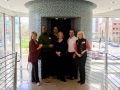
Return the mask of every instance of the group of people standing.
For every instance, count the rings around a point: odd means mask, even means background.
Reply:
[[[55,76],[57,76],[57,79],[62,80],[60,81],[66,82],[66,76],[69,76],[69,79],[73,80],[78,78],[78,70],[79,68],[80,77],[80,81],[79,79],[78,83],[83,84],[85,83],[85,64],[87,56],[87,51],[90,50],[90,46],[88,42],[85,38],[84,36],[84,32],[83,31],[79,31],[77,34],[77,37],[75,37],[75,32],[73,29],[69,30],[69,34],[70,36],[67,41],[64,39],[64,35],[63,32],[59,32],[58,29],[58,27],[54,27],[53,30],[53,34],[50,36],[48,35],[47,30],[47,26],[43,26],[42,29],[42,33],[39,37],[38,42],[37,41],[37,34],[36,32],[32,32],[31,37],[31,39],[29,43],[29,51],[28,62],[31,62],[32,64],[32,82],[36,82],[38,86],[39,85],[40,85],[38,74],[38,58],[41,58],[41,68],[42,72],[41,73],[43,82],[47,83],[51,83],[50,82],[48,79],[48,78],[52,78]]]

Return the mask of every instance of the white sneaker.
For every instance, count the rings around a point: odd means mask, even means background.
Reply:
[[[40,86],[40,82],[38,82],[37,85]]]

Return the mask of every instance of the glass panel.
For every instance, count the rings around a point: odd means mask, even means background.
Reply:
[[[21,37],[22,51],[22,73],[23,71],[22,79],[24,80],[28,80],[29,77],[27,69],[28,60],[28,56],[29,48],[28,49],[29,45],[29,36],[30,38],[29,33],[29,18],[27,17],[20,17],[21,29],[21,35],[22,39]]]
[[[21,22],[20,20],[21,24],[21,35],[22,39],[21,37],[22,43],[22,54],[24,55],[28,54],[28,50],[29,42],[29,18],[27,17],[22,17],[20,18]]]
[[[20,58],[20,43],[19,32],[20,34],[19,29],[19,17],[15,17],[15,49],[18,55],[18,58]]]
[[[104,88],[104,75],[105,59],[105,40],[106,24],[106,19],[104,18],[93,18],[93,27],[92,34],[93,32],[92,41],[92,50],[89,54],[88,52],[88,55],[89,56],[88,61],[90,58],[91,62],[89,62],[90,66],[89,65],[90,69],[90,74],[88,74],[90,83],[90,85],[96,89],[101,90],[105,89]]]
[[[109,24],[108,39],[108,58],[107,56],[108,60],[108,79],[106,80],[108,83],[108,87],[109,85],[108,90],[116,89],[114,90],[117,90],[120,86],[120,18],[109,18]]]
[[[4,51],[4,20],[3,15],[4,14],[0,13],[0,51]]]
[[[120,45],[120,18],[110,18],[109,21],[109,28],[108,35],[109,33],[108,38],[108,47],[109,53],[117,57],[120,57],[120,47],[119,49]],[[113,59],[115,58],[110,58]]]
[[[6,51],[12,51],[12,26],[11,23],[12,25],[11,20],[11,16],[7,15],[5,15],[5,31],[6,45]]]

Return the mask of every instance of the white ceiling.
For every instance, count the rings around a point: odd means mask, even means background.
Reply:
[[[104,13],[115,10],[120,8],[120,0],[85,0],[88,1],[95,3],[97,6],[97,8],[93,10],[93,14],[97,14]],[[9,0],[11,1],[0,0],[0,7],[2,7],[10,10],[24,13],[28,13],[28,9],[23,5],[27,2],[32,0]],[[110,2],[116,2],[118,3],[114,3],[114,4]],[[110,9],[111,8],[113,9]]]

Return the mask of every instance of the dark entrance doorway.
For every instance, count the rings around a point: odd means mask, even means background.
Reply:
[[[51,19],[51,34],[53,34],[53,27],[56,26],[58,27],[59,31],[62,31],[64,35],[64,39],[66,39],[67,40],[69,36],[69,31],[71,28],[71,19],[59,18],[61,19]]]

